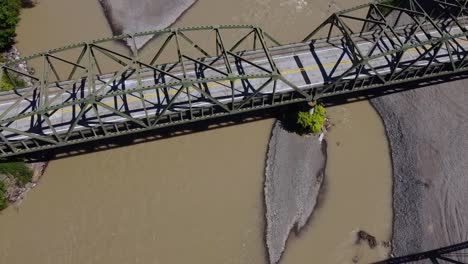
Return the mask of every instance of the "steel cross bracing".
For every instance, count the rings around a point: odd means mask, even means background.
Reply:
[[[81,43],[35,55],[2,65],[0,74],[14,84],[14,90],[0,94],[0,158],[38,151],[169,126],[287,104],[322,99],[340,94],[385,87],[395,84],[452,74],[467,71],[467,63],[466,1],[432,1],[437,12],[428,12],[415,1],[394,6],[378,2],[335,13],[307,37],[303,42],[282,45],[259,27],[251,26],[220,26],[196,27],[146,32]],[[154,39],[142,49],[137,49],[137,43],[149,38]],[[23,62],[33,67],[34,71],[24,71]],[[128,49],[116,41],[124,42],[132,48]]]
[[[429,12],[424,9],[417,0],[408,0],[394,6],[386,4],[391,1],[383,1],[363,5],[336,13],[331,16],[307,37],[304,41],[311,41],[315,43],[324,42],[341,45],[350,58],[351,64],[343,74],[329,76],[329,82],[316,90],[318,97],[331,96],[340,93],[347,93],[360,89],[366,89],[422,79],[466,70],[467,62],[466,1],[451,0],[443,1],[430,1],[433,5]],[[312,40],[320,31],[326,31],[326,38],[316,41]],[[337,31],[338,38],[332,36]],[[383,59],[387,64],[382,64]],[[365,13],[363,17],[358,16]]]
[[[418,253],[406,256],[398,257],[374,263],[375,264],[401,264],[405,263],[424,264],[468,264],[468,242],[465,242],[457,244],[437,249],[425,252]]]

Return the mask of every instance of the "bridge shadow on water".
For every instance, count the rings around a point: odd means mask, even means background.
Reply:
[[[227,116],[189,123],[171,126],[150,131],[126,135],[63,147],[25,155],[2,161],[0,162],[7,162],[19,160],[25,160],[29,162],[55,160],[96,152],[108,150],[170,138],[211,130],[242,124],[253,122],[270,118],[281,118],[284,114],[295,110],[302,109],[306,106],[305,102],[271,108],[263,109]],[[435,85],[467,78],[468,73],[458,73],[457,75],[438,77],[426,80],[422,82],[411,82],[390,86],[383,89],[373,89],[330,97],[319,101],[326,107],[334,106],[371,99],[387,95]]]

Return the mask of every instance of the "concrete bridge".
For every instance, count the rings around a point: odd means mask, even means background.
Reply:
[[[283,45],[259,27],[236,25],[182,28],[138,33],[80,43],[34,55],[1,66],[0,75],[6,77],[15,86],[13,90],[0,93],[0,158],[4,158],[108,138],[208,119],[230,116],[240,113],[300,102],[318,101],[344,94],[354,95],[367,90],[382,90],[394,85],[456,75],[468,71],[467,51],[468,47],[466,1],[450,0],[434,0],[430,11],[413,0],[400,5],[388,5],[388,1],[372,3],[335,13],[301,42]],[[154,39],[142,49],[138,51],[135,42],[149,36]],[[24,71],[24,63],[34,67],[34,71]],[[130,50],[115,42],[130,43]]]

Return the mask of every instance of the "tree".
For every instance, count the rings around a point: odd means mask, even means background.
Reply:
[[[17,0],[0,0],[0,51],[4,51],[10,48],[14,42],[14,38],[16,35],[15,31],[19,20],[20,6],[20,2]]]
[[[305,133],[311,133],[316,134],[320,132],[325,121],[326,115],[326,111],[324,107],[320,105],[316,105],[312,114],[311,113],[302,111],[297,113],[297,123],[299,126],[300,132]]]

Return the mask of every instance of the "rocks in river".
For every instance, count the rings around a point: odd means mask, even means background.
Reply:
[[[356,244],[360,244],[363,241],[367,242],[367,243],[371,249],[375,248],[377,246],[377,242],[376,238],[365,231],[361,230],[357,233],[357,237]]]
[[[357,238],[355,243],[357,244],[361,244],[363,242],[367,243],[371,249],[373,249],[379,245],[382,247],[386,248],[390,248],[391,246],[391,242],[389,241],[380,241],[382,242],[378,243],[376,237],[372,235],[365,231],[361,230],[356,233]]]
[[[266,233],[266,244],[269,256],[269,260],[271,264],[277,263],[281,257],[291,230],[294,228],[296,232],[299,232],[308,220],[316,205],[319,191],[323,181],[325,162],[325,145],[318,140],[318,136],[310,136],[304,137],[287,131],[282,128],[278,121],[273,129],[269,145],[265,176],[265,181],[264,192],[266,208],[266,220],[267,224]]]
[[[422,88],[372,99],[372,103],[384,120],[391,149],[393,172],[393,201],[394,217],[392,247],[392,252],[396,255],[405,255],[415,252],[428,250],[468,240],[468,217],[460,217],[468,215],[468,194],[467,190],[468,182],[466,171],[468,171],[468,132],[468,105],[466,101],[468,94],[468,80],[464,79],[446,83],[436,84]]]
[[[381,243],[382,247],[389,248],[391,247],[391,241],[382,241]]]
[[[174,23],[182,14],[185,11],[194,4],[196,0],[134,0],[130,1],[124,0],[99,0],[103,8],[114,35],[137,32],[164,29]],[[152,37],[143,37],[135,40],[137,48],[140,48],[149,41]]]

